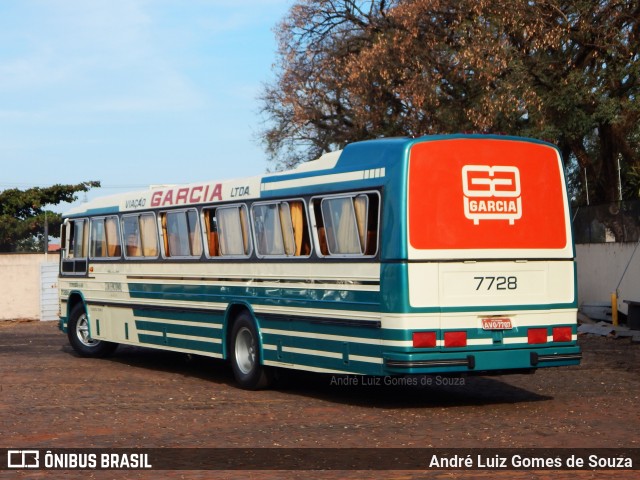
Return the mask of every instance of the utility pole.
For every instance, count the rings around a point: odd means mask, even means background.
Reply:
[[[47,212],[45,209],[44,235],[44,245],[45,263],[48,259],[48,245],[49,241],[48,236],[49,236],[48,229],[48,223]]]

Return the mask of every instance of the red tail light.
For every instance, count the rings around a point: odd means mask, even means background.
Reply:
[[[432,348],[436,346],[436,331],[428,331],[426,332],[413,332],[413,348]]]
[[[547,328],[529,328],[528,331],[528,344],[539,344],[547,342]]]
[[[467,333],[464,331],[459,331],[455,332],[444,332],[444,341],[445,347],[465,347],[467,344]]]
[[[572,327],[553,327],[553,342],[568,342],[572,340]]]

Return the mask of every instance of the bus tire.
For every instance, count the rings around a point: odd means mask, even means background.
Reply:
[[[237,383],[242,388],[249,390],[256,390],[266,388],[272,383],[273,377],[273,373],[271,368],[262,365],[260,355],[260,346],[258,332],[254,321],[249,313],[245,311],[238,315],[233,325],[231,333],[230,352],[230,357],[233,373]]]
[[[113,353],[119,344],[93,339],[89,336],[89,329],[88,316],[83,305],[79,303],[72,308],[69,319],[67,332],[70,343],[72,347],[80,356],[87,357],[105,357]]]

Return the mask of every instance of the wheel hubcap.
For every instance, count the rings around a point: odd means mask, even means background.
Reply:
[[[256,361],[255,344],[253,336],[249,328],[243,327],[238,333],[236,337],[235,348],[235,355],[236,363],[240,371],[244,374],[250,373],[253,369]]]
[[[81,315],[76,324],[76,331],[77,337],[82,344],[86,346],[91,347],[97,345],[99,341],[91,339],[89,335],[89,329],[88,318],[85,312],[84,314]]]

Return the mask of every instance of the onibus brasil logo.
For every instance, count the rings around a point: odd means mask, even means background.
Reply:
[[[519,168],[512,166],[465,165],[462,169],[462,176],[464,199],[464,211],[465,217],[473,221],[476,226],[481,220],[508,220],[510,225],[514,224],[515,220],[520,219],[522,215],[520,177]]]

